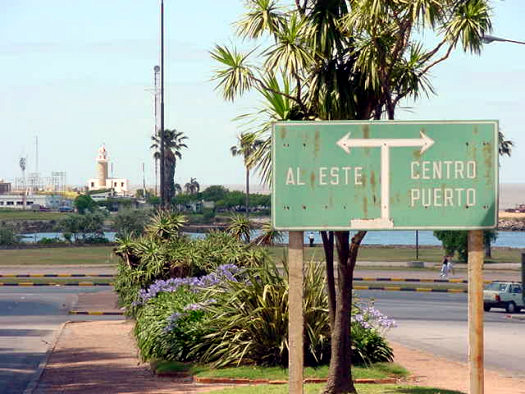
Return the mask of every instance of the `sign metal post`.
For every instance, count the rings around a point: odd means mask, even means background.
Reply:
[[[483,274],[482,272],[484,259],[483,240],[483,230],[472,230],[468,232],[468,327],[469,337],[468,352],[469,374],[469,394],[484,394],[484,344],[483,321]]]
[[[303,340],[304,325],[303,304],[303,264],[304,236],[302,231],[289,231],[289,238],[288,260],[289,268],[289,304],[288,308],[289,318],[289,394],[303,394],[303,367],[304,361]]]

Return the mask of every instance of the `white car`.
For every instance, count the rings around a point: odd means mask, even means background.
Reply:
[[[483,292],[484,309],[487,313],[492,308],[504,308],[509,313],[519,312],[523,308],[525,308],[524,297],[522,290],[522,284],[517,282],[492,282],[486,286]]]

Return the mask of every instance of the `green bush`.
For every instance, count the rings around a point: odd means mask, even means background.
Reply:
[[[151,213],[149,210],[129,209],[123,209],[118,212],[114,217],[113,222],[113,226],[119,238],[125,235],[133,235],[138,236],[142,235],[147,224]]]
[[[144,360],[159,359],[186,361],[191,346],[199,336],[199,324],[204,314],[202,310],[189,311],[183,313],[186,306],[199,301],[199,295],[190,291],[186,288],[180,288],[175,292],[161,292],[138,311],[136,318],[135,335],[141,356]],[[176,320],[176,324],[171,324]]]
[[[62,244],[65,242],[57,238],[50,238],[44,237],[37,242],[37,244],[42,245],[49,245],[58,244]]]
[[[18,243],[19,243],[19,239],[16,233],[11,227],[3,225],[4,226],[0,226],[0,245],[6,245],[4,246],[14,245]]]
[[[204,208],[203,211],[203,219],[208,222],[212,221],[213,218],[214,220],[215,214],[215,213],[213,209],[208,208]]]

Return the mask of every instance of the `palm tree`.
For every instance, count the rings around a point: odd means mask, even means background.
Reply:
[[[175,195],[182,193],[182,188],[180,184],[179,183],[175,183],[174,185]]]
[[[183,148],[187,148],[186,141],[188,137],[184,135],[185,134],[174,129],[171,130],[167,129],[163,132],[165,148],[164,159],[165,165],[164,172],[165,186],[164,193],[168,201],[171,201],[175,194],[175,189],[174,178],[177,158],[179,160],[183,157],[181,152]],[[154,150],[154,157],[156,160],[160,159],[160,146],[161,130],[158,135],[152,137],[153,142],[150,148]]]
[[[396,109],[402,99],[415,99],[434,92],[428,76],[429,71],[449,58],[454,49],[460,47],[466,52],[479,53],[482,47],[482,37],[492,29],[488,0],[420,0],[416,1],[324,0],[296,0],[280,7],[277,0],[253,0],[246,3],[247,11],[238,24],[238,35],[243,39],[256,39],[264,35],[269,47],[259,47],[246,54],[218,44],[210,55],[221,65],[214,76],[225,100],[233,100],[249,90],[257,90],[267,102],[266,108],[257,113],[264,118],[255,128],[255,134],[260,138],[264,136],[264,144],[253,157],[267,182],[271,179],[269,120],[365,120],[386,118],[394,119]],[[323,233],[327,266],[328,292],[332,341],[332,352],[329,375],[325,393],[356,393],[352,382],[350,320],[352,301],[352,278],[360,245],[367,231],[359,231],[350,239],[349,231],[338,231],[329,235]],[[428,48],[419,40],[423,29],[426,35],[436,33],[436,46]],[[334,239],[337,244],[337,252],[339,280],[336,286],[333,276],[333,261]],[[256,57],[257,61],[251,63],[251,57]]]
[[[514,144],[511,140],[505,140],[504,134],[500,131],[498,133],[498,149],[499,155],[503,156],[504,155],[510,156],[511,154],[512,148]]]
[[[256,138],[256,134],[252,133],[241,133],[237,138],[237,145],[232,146],[230,149],[232,156],[242,156],[244,161],[244,165],[246,170],[246,189],[245,187],[246,195],[245,205],[246,219],[249,215],[249,179],[250,171],[253,166],[253,161],[251,161],[253,154],[263,145],[263,141]]]
[[[198,193],[200,189],[200,185],[199,184],[196,180],[196,178],[191,177],[189,182],[185,184],[184,189],[186,193],[191,195],[196,194]]]

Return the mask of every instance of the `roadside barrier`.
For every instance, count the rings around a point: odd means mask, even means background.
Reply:
[[[93,315],[100,316],[104,315],[115,316],[123,316],[124,314],[123,312],[117,311],[112,312],[92,311],[76,311],[70,310],[69,313],[71,315]]]
[[[422,282],[429,283],[448,283],[463,284],[467,284],[469,281],[462,279],[437,279],[415,278],[384,278],[380,277],[376,278],[370,277],[356,277],[353,281],[358,281],[381,282],[417,282],[424,283]],[[487,284],[494,282],[491,280],[484,280],[484,283]]]
[[[83,277],[104,278],[114,278],[114,274],[0,274],[0,278],[79,278]]]
[[[76,286],[80,287],[85,286],[85,287],[104,286],[113,286],[113,283],[107,282],[66,282],[64,283],[48,282],[0,282],[0,287],[6,287],[13,286],[24,287],[59,286]]]
[[[423,292],[446,293],[466,293],[469,291],[465,289],[448,289],[426,288],[409,288],[398,286],[389,286],[385,287],[371,286],[366,286],[354,285],[353,288],[355,290],[366,290],[389,291],[395,291],[418,292]]]

